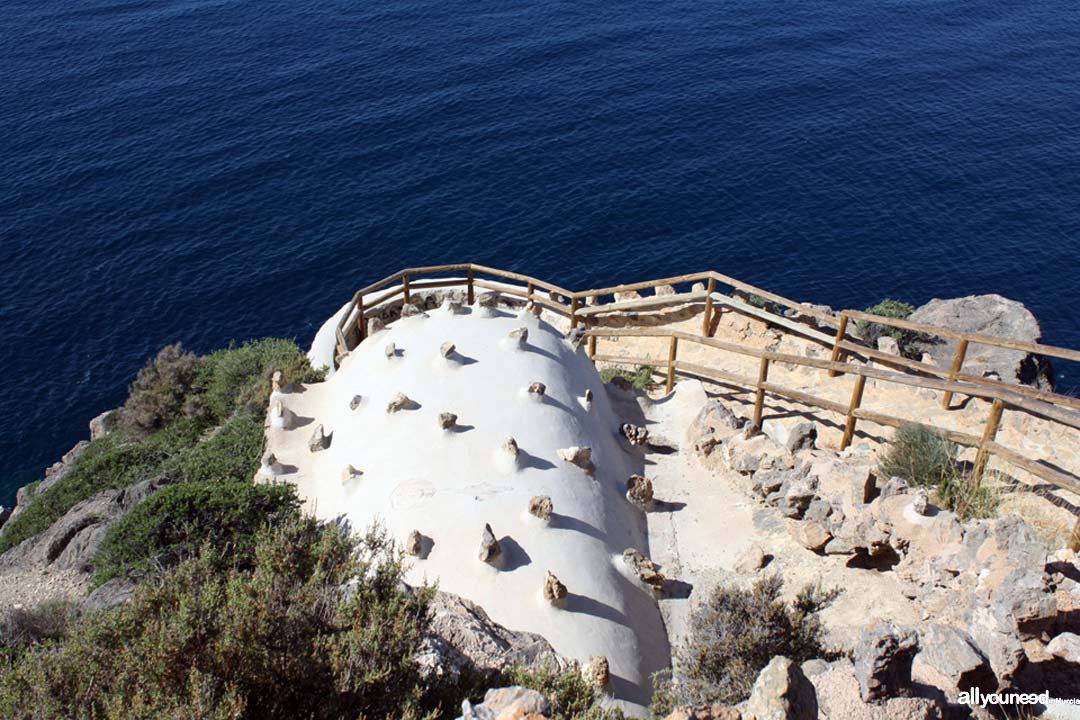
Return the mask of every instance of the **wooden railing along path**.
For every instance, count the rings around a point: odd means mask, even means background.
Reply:
[[[954,394],[987,400],[991,404],[980,436],[930,425],[935,431],[957,443],[977,449],[971,477],[980,483],[989,458],[995,457],[1058,487],[1080,495],[1080,477],[1044,459],[1034,459],[996,442],[1003,412],[1007,409],[1041,417],[1060,425],[1080,430],[1079,398],[966,373],[962,366],[972,345],[985,345],[1080,362],[1080,351],[948,329],[849,310],[834,312],[802,304],[713,271],[584,291],[572,291],[526,275],[475,264],[457,264],[405,269],[357,291],[336,327],[336,355],[341,357],[365,338],[367,321],[384,304],[400,296],[407,303],[415,291],[464,286],[468,303],[474,302],[477,288],[522,298],[568,317],[572,329],[584,323],[589,355],[594,361],[631,365],[656,364],[656,359],[597,353],[599,338],[652,337],[667,341],[666,386],[670,393],[677,374],[755,391],[753,425],[761,427],[766,393],[842,415],[844,422],[841,450],[851,444],[859,419],[894,428],[915,421],[863,408],[867,379],[942,392],[944,409],[950,409]],[[816,341],[832,350],[828,360],[786,354],[730,343],[711,337],[717,304],[757,318],[784,331]],[[858,342],[847,333],[851,321],[871,322],[958,341],[957,351],[949,369],[887,353]],[[855,381],[847,404],[770,382],[769,373],[773,362],[818,369],[830,376],[853,375]],[[687,303],[704,304],[700,334],[662,327],[596,327],[601,316],[617,312],[632,321],[634,314]],[[742,376],[721,368],[691,363],[678,359],[679,343],[691,343],[758,360],[757,378]],[[789,318],[717,289],[724,285],[794,312]],[[603,302],[608,296],[660,288],[660,294]],[[845,361],[849,355],[874,360],[895,370]],[[827,333],[799,320],[800,316],[835,331]],[[687,291],[678,292],[679,285],[695,285]]]

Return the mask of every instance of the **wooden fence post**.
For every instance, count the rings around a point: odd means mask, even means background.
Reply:
[[[979,487],[989,458],[989,452],[988,445],[994,441],[999,426],[1004,404],[1001,399],[994,399],[984,428],[984,432],[976,456],[971,477],[975,487]]]
[[[712,315],[713,301],[712,295],[715,289],[715,278],[710,277],[707,288],[707,294],[704,313],[702,335],[706,337],[710,336],[710,331]]]
[[[768,357],[762,357],[760,363],[758,380],[756,386],[755,404],[753,418],[753,428],[760,431],[762,424],[763,406],[764,402],[765,390],[764,386],[767,381],[769,369],[770,361]]]
[[[671,394],[674,384],[678,343],[678,336],[672,335],[670,339],[668,361],[666,387],[666,392]]]
[[[596,348],[597,343],[597,339],[595,335],[590,335],[588,342],[588,355],[591,360],[595,363]],[[591,328],[591,322],[590,325]]]
[[[965,336],[959,342],[948,377],[949,382],[954,382],[962,367],[968,346],[968,340]],[[948,410],[950,407],[953,396],[953,392],[947,391],[943,394],[942,403],[942,408]]]
[[[534,288],[534,284],[530,281],[527,285],[527,301],[529,302],[533,301]]]
[[[841,451],[846,449],[852,441],[856,426],[857,420],[854,413],[860,406],[862,401],[866,377],[860,373],[856,378],[855,384],[853,388],[845,421],[845,427],[840,446]]]
[[[570,310],[571,316],[571,323],[570,325],[571,329],[575,329],[578,323],[578,318],[576,314],[579,306],[579,300],[576,296],[571,299],[571,306]]]
[[[474,271],[470,268],[467,274],[467,304],[472,305],[474,302]]]
[[[408,273],[403,276],[403,291],[404,303],[407,304],[410,302],[410,279]]]
[[[831,362],[842,362],[843,352],[840,344],[844,338],[848,321],[848,317],[845,314],[841,313],[837,332],[831,357]],[[829,370],[829,377],[838,377],[841,373],[837,370]]]
[[[359,342],[362,342],[366,337],[367,329],[364,315],[365,311],[364,306],[363,296],[360,296],[357,301],[357,306],[358,314],[357,319],[359,334]]]

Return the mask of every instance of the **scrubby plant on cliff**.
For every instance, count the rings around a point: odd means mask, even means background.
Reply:
[[[200,411],[189,401],[195,394],[195,386],[203,361],[192,353],[185,351],[179,342],[162,348],[154,358],[139,371],[129,390],[128,398],[118,414],[118,422],[122,428],[133,434],[148,434],[164,427],[178,417],[186,410],[193,416]]]
[[[482,688],[517,683],[543,691],[551,698],[555,718],[613,720],[621,715],[601,710],[599,694],[573,672],[513,670],[456,683],[445,678],[425,679],[416,661],[423,637],[429,631],[431,588],[407,588],[402,584],[403,554],[379,528],[354,537],[339,527],[297,517],[259,532],[246,568],[230,564],[209,539],[197,556],[164,573],[158,581],[140,584],[131,603],[78,617],[66,638],[53,645],[36,645],[6,656],[0,647],[0,716],[8,720],[56,720],[71,718],[283,720],[298,718],[455,718],[463,698],[480,699]]]
[[[286,382],[313,382],[322,378],[295,344],[288,340],[267,339],[229,348],[195,360],[174,345],[162,351],[139,374],[122,417],[130,406],[135,408],[112,434],[92,442],[63,479],[35,494],[26,508],[0,530],[0,553],[41,532],[78,503],[103,490],[126,487],[146,479],[165,476],[177,482],[251,478],[257,468],[263,445],[262,426],[273,371],[281,370]]]
[[[197,558],[183,563],[157,583],[143,584],[131,603],[85,619],[62,646],[24,654],[0,676],[0,718],[197,718],[403,717],[418,716],[422,687],[413,656],[428,625],[429,590],[408,591],[401,586],[402,558],[385,533],[375,531],[355,539],[333,526],[320,526],[311,520],[298,520],[263,533],[255,546],[253,568],[222,570],[220,552],[208,543]]]
[[[728,705],[736,704],[748,698],[757,675],[775,655],[783,655],[797,663],[816,658],[831,658],[834,654],[824,647],[823,630],[818,613],[832,602],[839,593],[836,589],[826,590],[814,585],[805,586],[791,602],[781,600],[782,580],[777,574],[759,579],[748,589],[721,585],[691,614],[689,637],[675,651],[675,676],[657,676],[652,711],[658,715],[665,715],[678,706],[717,703]]]
[[[910,359],[919,359],[921,355],[920,343],[928,340],[926,335],[913,331],[873,322],[859,320],[855,323],[859,334],[869,345],[876,347],[879,338],[885,336],[891,337],[896,340],[901,355]],[[914,311],[916,307],[907,303],[890,299],[886,299],[866,309],[867,313],[893,319],[907,319]]]
[[[958,460],[959,446],[931,428],[920,424],[910,423],[898,428],[878,466],[884,477],[901,477],[911,485],[932,490],[939,505],[955,512],[963,519],[994,516],[1001,497],[997,489],[988,485],[976,486],[965,473]]]
[[[198,554],[201,544],[208,543],[221,551],[221,561],[230,567],[246,567],[253,561],[256,536],[267,525],[278,525],[297,517],[299,510],[299,501],[292,486],[255,485],[248,481],[220,482],[189,482],[167,487],[152,496],[110,527],[94,560],[96,586],[118,576],[143,577]]]

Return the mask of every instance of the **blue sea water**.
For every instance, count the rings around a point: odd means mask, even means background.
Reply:
[[[1076,281],[1080,231],[1080,5],[1074,0],[726,0],[550,0],[546,2],[427,0],[7,0],[0,28],[0,505],[85,434],[88,418],[121,402],[132,374],[162,345],[178,340],[201,352],[235,340],[275,334],[309,341],[318,325],[361,285],[407,265],[474,260],[581,288],[713,268],[801,300],[861,308],[887,295],[920,303],[932,297],[997,291],[1027,303],[1043,322],[1045,342],[1080,347]]]

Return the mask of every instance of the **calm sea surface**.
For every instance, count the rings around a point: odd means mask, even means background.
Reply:
[[[380,2],[238,0],[7,0],[0,22],[0,505],[85,434],[88,418],[121,402],[134,371],[162,345],[178,340],[200,352],[240,339],[276,334],[308,342],[319,324],[361,285],[407,265],[472,260],[530,273],[575,289],[713,268],[802,300],[861,308],[886,295],[912,301],[994,291],[1022,300],[1041,318],[1047,342],[1080,347],[1076,286],[1080,228],[1080,5],[1075,0],[639,1],[384,0]]]

